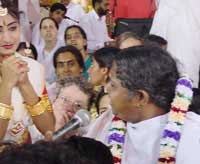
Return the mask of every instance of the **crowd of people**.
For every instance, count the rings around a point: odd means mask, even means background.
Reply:
[[[200,61],[194,61],[195,72],[191,77],[185,74],[188,70],[181,66],[184,62],[175,57],[172,49],[167,48],[171,39],[153,34],[158,29],[159,10],[155,18],[151,33],[141,37],[130,31],[123,33],[116,38],[110,38],[106,23],[106,15],[109,11],[109,0],[92,0],[93,9],[87,13],[78,5],[66,0],[53,3],[48,11],[48,16],[34,15],[39,19],[31,19],[26,10],[20,11],[23,6],[19,0],[17,7],[11,0],[0,0],[0,164],[29,164],[59,164],[91,164],[188,164],[200,162],[199,154],[200,148],[199,136],[200,132],[200,90],[197,85],[199,79],[199,75],[196,70],[200,65]],[[56,131],[62,128],[76,118],[76,112],[81,109],[89,111],[91,116],[90,124],[86,127],[76,129],[64,135],[58,140],[54,141],[53,136]],[[27,1],[28,9],[31,2]],[[198,49],[194,49],[196,55]],[[162,5],[162,0],[158,4]]]

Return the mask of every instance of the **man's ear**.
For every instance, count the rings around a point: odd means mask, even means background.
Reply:
[[[142,90],[139,90],[135,92],[134,95],[134,99],[133,100],[136,105],[137,103],[138,108],[140,106],[144,106],[150,102],[150,97],[148,93],[146,91]]]

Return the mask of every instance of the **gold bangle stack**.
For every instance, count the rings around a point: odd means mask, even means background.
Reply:
[[[13,112],[13,107],[12,106],[1,103],[0,104],[0,119],[9,120],[11,119]]]
[[[45,93],[45,95],[41,95],[43,96],[41,97],[39,102],[34,105],[31,105],[25,104],[27,109],[28,109],[29,112],[32,117],[41,115],[42,114],[46,111],[51,112],[52,112],[52,110],[50,102],[48,97]]]

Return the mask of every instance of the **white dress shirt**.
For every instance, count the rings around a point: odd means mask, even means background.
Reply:
[[[183,73],[187,73],[194,82],[194,87],[198,87],[200,60],[200,18],[199,20],[200,13],[199,4],[199,0],[185,0],[187,1],[179,0],[160,0],[158,9],[156,12],[150,33],[158,35],[164,38],[168,41],[168,45],[167,50],[171,53],[173,57],[180,61],[181,65],[179,65],[179,71]]]
[[[160,139],[164,130],[165,125],[166,125],[168,113],[164,115],[160,116],[140,122],[135,124],[128,122],[127,125],[127,132],[125,138],[125,143],[123,149],[122,164],[156,164],[159,157],[160,145]],[[192,112],[188,112],[186,118],[184,128],[180,142],[178,148],[176,156],[176,164],[187,164],[200,163],[200,158],[199,154],[200,150],[200,116]],[[89,137],[94,138],[102,142],[108,146],[108,131],[111,125],[112,117],[113,119],[112,111],[108,110],[99,117],[91,126],[86,136]]]
[[[35,21],[39,19],[40,19],[40,7],[39,0],[23,0],[23,2],[21,1],[18,2],[19,11],[21,11],[24,13],[20,14],[20,18],[21,34],[20,32],[21,41],[25,42],[26,41],[30,42],[31,40],[32,28],[30,24],[31,21],[33,25],[34,24],[36,23]]]
[[[80,21],[81,17],[85,15],[85,12],[81,5],[70,2],[66,7],[67,10],[66,15],[68,17],[72,19],[73,20],[67,19],[65,20],[68,24],[73,25]]]
[[[87,36],[87,42],[88,52],[93,52],[100,48],[104,47],[104,43],[111,40],[108,35],[108,33],[106,25],[106,18],[105,16],[99,17],[97,14],[95,10],[93,10],[83,16],[80,21],[79,24],[84,30],[86,32]]]

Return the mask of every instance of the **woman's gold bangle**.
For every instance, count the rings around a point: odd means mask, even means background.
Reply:
[[[2,103],[0,103],[0,118],[6,120],[10,120],[12,116],[13,112],[13,107]]]

